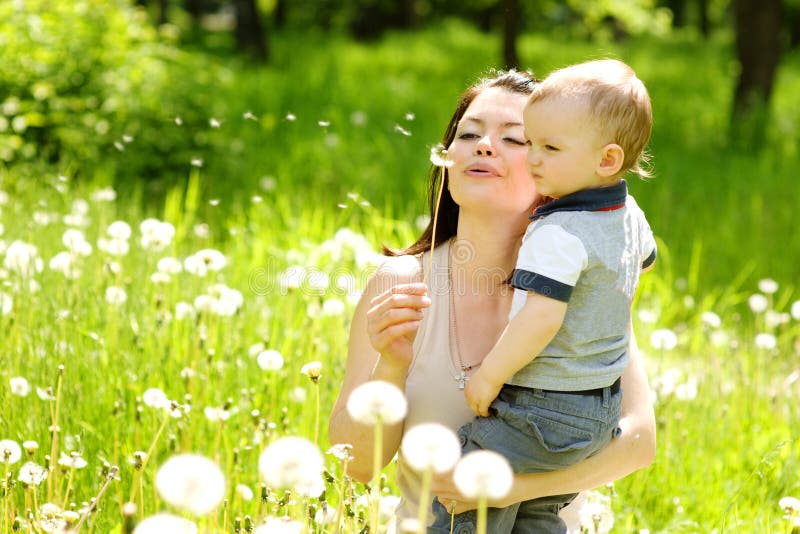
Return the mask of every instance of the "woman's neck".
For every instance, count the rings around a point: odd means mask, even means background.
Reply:
[[[460,217],[456,238],[451,245],[450,256],[451,267],[454,279],[458,284],[459,293],[467,292],[482,293],[495,290],[504,285],[514,269],[518,249],[521,241],[522,231],[518,224],[509,224],[508,218],[496,217],[494,219],[504,219],[505,222],[491,221]]]

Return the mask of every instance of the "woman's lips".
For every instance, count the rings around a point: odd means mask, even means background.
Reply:
[[[486,164],[476,164],[468,167],[465,172],[468,176],[485,178],[488,177],[498,177],[499,175],[498,171],[490,165]]]

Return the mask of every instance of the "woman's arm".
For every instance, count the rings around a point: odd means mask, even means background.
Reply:
[[[545,473],[515,475],[511,492],[503,499],[489,506],[504,507],[517,502],[552,495],[575,493],[614,481],[651,464],[655,455],[655,417],[650,398],[650,391],[640,352],[631,328],[629,351],[630,363],[622,378],[623,395],[622,414],[619,425],[622,432],[598,453],[566,469]],[[476,503],[465,501],[454,486],[449,477],[442,477],[435,481],[433,489],[442,502],[458,501],[456,513],[476,508]]]
[[[411,282],[418,278],[419,264],[417,258],[401,257],[389,260],[375,272],[369,281],[356,307],[351,325],[347,361],[343,383],[330,417],[329,426],[329,442],[334,443],[347,443],[353,445],[352,460],[348,465],[348,474],[358,480],[366,482],[372,478],[373,427],[352,420],[346,408],[347,401],[353,389],[371,380],[385,380],[404,390],[408,367],[413,359],[412,345],[422,317],[422,309],[429,305],[425,284]],[[403,423],[385,426],[383,432],[383,465],[387,465],[398,449],[402,436]]]

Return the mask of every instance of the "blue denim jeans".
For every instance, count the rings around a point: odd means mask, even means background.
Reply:
[[[463,453],[479,449],[492,450],[501,454],[509,461],[515,473],[531,473],[555,471],[575,464],[597,452],[606,445],[616,431],[621,409],[622,391],[604,387],[598,395],[583,395],[565,392],[556,392],[506,385],[490,407],[490,417],[479,417],[463,426],[458,431]],[[514,533],[565,534],[566,526],[558,515],[559,511],[574,498],[575,493],[525,501],[505,508],[489,508],[487,532],[494,534]],[[435,498],[432,507],[434,522],[428,529],[429,534],[450,533],[450,513]],[[455,516],[453,530],[454,534],[473,534],[476,527],[476,512],[470,511]]]

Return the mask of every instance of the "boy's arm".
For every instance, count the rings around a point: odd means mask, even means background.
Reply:
[[[525,304],[516,316],[511,320],[498,341],[486,357],[478,371],[468,381],[465,391],[468,406],[478,415],[488,416],[488,409],[503,385],[509,378],[533,359],[548,345],[561,327],[566,313],[567,303],[529,291]]]

